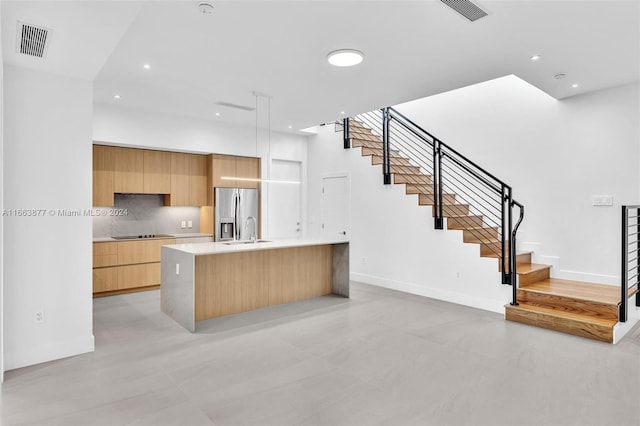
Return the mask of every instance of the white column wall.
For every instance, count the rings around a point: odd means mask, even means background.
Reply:
[[[44,216],[4,216],[4,312],[4,363],[7,370],[91,351],[94,347],[92,328],[92,296],[91,249],[92,227],[91,217],[65,217],[57,214],[58,209],[86,209],[91,207],[91,127],[92,93],[91,82],[8,66],[4,70],[3,116],[4,124],[3,186],[4,209],[44,209]],[[45,323],[35,323],[36,312],[44,312]]]

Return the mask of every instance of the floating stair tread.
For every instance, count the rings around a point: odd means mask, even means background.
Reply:
[[[535,292],[577,299],[605,304],[616,305],[620,303],[620,291],[619,287],[599,284],[551,278],[539,281],[526,285],[520,287],[520,290]]]
[[[550,317],[566,320],[603,327],[612,328],[617,324],[617,320],[589,316],[566,311],[562,311],[531,304],[521,303],[518,306],[506,305],[507,310],[517,310],[527,312],[541,314]]]

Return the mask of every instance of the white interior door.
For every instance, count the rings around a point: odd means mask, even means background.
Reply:
[[[338,175],[336,176],[327,176],[322,178],[322,226],[323,235],[329,238],[350,238],[350,180],[348,175]]]
[[[300,236],[302,231],[301,210],[301,194],[302,186],[301,182],[302,172],[302,166],[300,161],[279,160],[273,159],[271,167],[269,189],[270,198],[269,215],[269,238],[276,239],[294,238]],[[283,181],[279,184],[277,181]]]

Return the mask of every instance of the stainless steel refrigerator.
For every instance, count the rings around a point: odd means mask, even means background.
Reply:
[[[259,221],[258,212],[258,189],[226,188],[214,188],[214,205],[215,241],[242,240],[248,240],[253,236],[258,237],[258,225]]]

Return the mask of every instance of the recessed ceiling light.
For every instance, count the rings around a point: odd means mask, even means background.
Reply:
[[[292,125],[290,125],[289,124],[288,129],[292,129]]]
[[[217,112],[216,111],[215,116],[220,116],[220,114],[221,113]]]
[[[537,61],[541,59],[541,56],[539,55],[534,55],[530,57],[530,60],[533,61]]]
[[[214,9],[214,7],[211,3],[207,2],[200,2],[198,6],[201,13],[208,15],[212,14]]]
[[[345,115],[345,111],[341,111],[340,113],[341,115]]]
[[[578,88],[579,86],[579,84],[575,83],[570,87],[574,88]]]
[[[143,65],[144,69],[149,70],[151,68],[150,64],[145,64]]]
[[[342,49],[333,51],[328,54],[327,57],[328,62],[332,65],[340,67],[347,67],[356,65],[362,62],[364,58],[364,54],[359,51],[351,49]]]
[[[119,94],[115,94],[114,97],[116,99],[120,99],[121,98]]]

